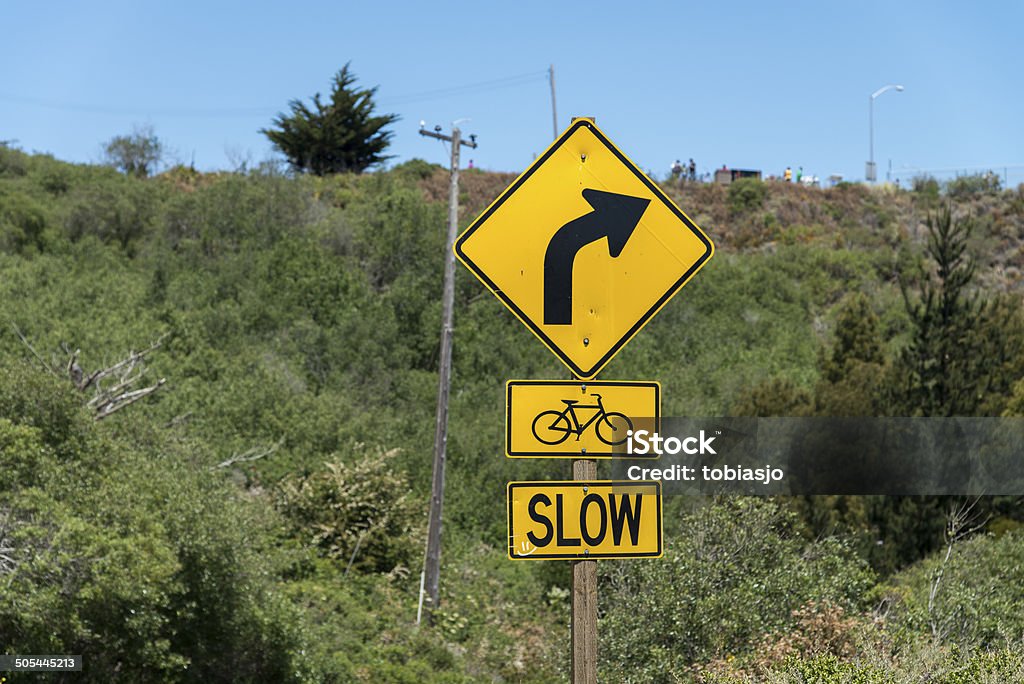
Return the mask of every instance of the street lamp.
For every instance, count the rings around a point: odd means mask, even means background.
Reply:
[[[866,180],[870,182],[876,181],[877,177],[873,153],[873,104],[875,99],[890,89],[895,89],[898,93],[904,90],[904,85],[894,85],[890,84],[883,87],[871,94],[869,98],[869,159],[866,169]]]

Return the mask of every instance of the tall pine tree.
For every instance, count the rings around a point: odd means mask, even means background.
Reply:
[[[383,129],[399,119],[395,114],[373,115],[375,88],[363,89],[355,86],[356,79],[346,64],[334,77],[329,102],[323,103],[319,92],[312,99],[311,108],[299,100],[290,101],[291,115],[280,114],[274,119],[274,128],[260,130],[284,154],[295,170],[322,176],[327,174],[348,172],[359,173],[390,158],[383,155],[394,133]]]
[[[904,288],[903,295],[913,334],[910,344],[899,357],[896,365],[897,379],[892,406],[895,415],[918,416],[941,416],[972,415],[979,403],[978,390],[979,374],[972,361],[975,353],[970,344],[981,320],[981,304],[967,291],[975,275],[975,262],[967,252],[967,243],[973,228],[973,221],[954,219],[948,206],[927,218],[928,238],[925,252],[931,263],[928,267],[922,266],[920,276],[920,295],[916,298]]]

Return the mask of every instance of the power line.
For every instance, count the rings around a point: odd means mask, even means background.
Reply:
[[[64,111],[112,115],[151,116],[190,117],[234,117],[264,115],[272,114],[278,107],[221,108],[203,109],[181,108],[157,109],[147,109],[112,107],[101,105],[67,102],[61,102],[47,99],[27,97],[5,93],[0,93],[0,100],[33,106]]]
[[[381,104],[390,106],[458,95],[463,95],[517,86],[546,79],[548,74],[548,70],[533,72],[465,85],[457,86],[380,99]]]
[[[120,116],[142,116],[227,118],[260,117],[270,116],[281,110],[280,106],[237,107],[223,108],[173,108],[145,109],[63,101],[25,96],[8,93],[0,93],[0,101],[62,111]],[[477,93],[523,85],[547,77],[548,70],[539,71],[469,84],[379,99],[379,104],[389,106]]]

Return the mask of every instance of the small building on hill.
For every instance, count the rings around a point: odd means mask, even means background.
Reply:
[[[741,178],[755,178],[759,180],[763,177],[760,170],[732,169],[724,167],[715,171],[714,182],[722,184],[729,184]]]

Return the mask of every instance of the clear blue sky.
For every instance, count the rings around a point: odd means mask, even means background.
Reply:
[[[480,147],[468,155],[481,168],[520,172],[552,139],[551,100],[546,70],[554,64],[560,129],[575,115],[593,115],[612,140],[639,165],[663,177],[673,159],[694,157],[702,171],[724,164],[778,174],[788,165],[822,177],[835,173],[861,180],[868,153],[868,98],[885,84],[904,84],[904,93],[887,92],[875,101],[875,156],[882,179],[888,166],[939,169],[1024,164],[1024,78],[1020,32],[1024,24],[1024,2],[694,3],[668,2],[330,2],[294,5],[277,2],[100,2],[4,3],[0,55],[0,139],[17,139],[19,147],[74,161],[98,161],[102,142],[139,124],[150,124],[179,160],[205,170],[231,167],[230,160],[248,156],[257,162],[272,153],[260,130],[293,99],[328,91],[332,75],[348,61],[362,86],[377,85],[380,110],[401,115],[392,144],[393,164],[415,157],[445,163],[442,144],[417,135],[419,120],[445,125],[464,117],[463,131],[477,133]],[[1024,181],[1024,168],[1009,171],[1011,184]]]

